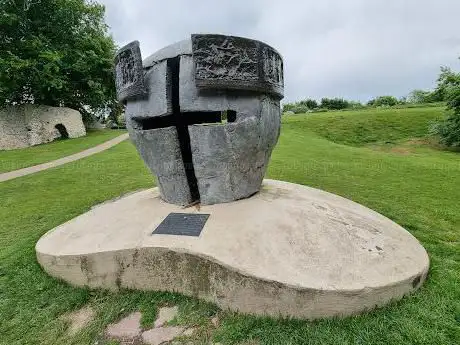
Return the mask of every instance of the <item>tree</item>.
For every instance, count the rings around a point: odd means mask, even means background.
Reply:
[[[447,109],[449,112],[445,119],[433,125],[431,130],[433,134],[439,135],[441,143],[448,146],[453,146],[460,147],[460,73],[457,73],[446,67],[441,67],[441,73],[438,79],[438,85],[435,92],[442,94],[445,101],[447,101]]]
[[[408,102],[411,103],[420,104],[427,103],[442,102],[444,97],[442,92],[439,91],[441,90],[428,91],[417,89],[411,92],[408,97]]]
[[[350,105],[348,101],[342,98],[322,98],[321,101],[321,108],[323,108],[331,110],[338,110],[348,108]]]
[[[104,21],[104,6],[88,0],[2,0],[0,6],[0,25],[2,33],[0,40],[0,105],[31,103],[55,106],[67,106],[87,113],[88,109],[100,109],[115,104],[115,91],[113,69],[113,60],[115,49],[115,44],[107,32],[107,27]]]
[[[362,102],[356,101],[348,101],[349,103],[349,108],[354,109],[360,109],[364,108],[363,104],[360,103]]]
[[[318,104],[316,100],[307,98],[301,101],[296,102],[292,103],[287,103],[283,105],[283,110],[282,108],[283,113],[289,111],[291,111],[297,114],[300,113],[306,113],[318,108]]]
[[[298,101],[298,105],[306,107],[311,110],[318,108],[318,104],[316,100],[307,98],[308,99],[303,100],[299,102]]]
[[[431,92],[423,90],[417,89],[415,90],[414,90],[409,94],[408,99],[409,103],[413,103],[418,104],[425,103]]]
[[[393,96],[380,96],[368,102],[368,105],[371,106],[393,106],[397,104],[398,104],[398,99]]]

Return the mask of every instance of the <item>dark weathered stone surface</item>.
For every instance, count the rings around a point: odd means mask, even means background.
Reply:
[[[258,191],[265,173],[272,150],[278,139],[280,128],[279,102],[264,96],[257,99],[258,109],[251,115],[243,115],[239,121],[221,126],[189,126],[195,172],[197,178],[202,204],[211,204],[236,200],[252,195]],[[254,99],[247,99],[247,103],[252,103]]]
[[[116,83],[118,101],[125,101],[129,99],[137,98],[145,94],[145,90],[143,74],[142,59],[138,41],[134,41],[123,47],[117,52],[115,59]]]
[[[149,91],[148,97],[140,98],[134,101],[127,102],[126,107],[126,115],[133,119],[146,118],[171,114],[172,110],[171,100],[168,96],[168,92],[169,86],[167,78],[167,64],[165,60],[153,66],[145,73],[144,80],[145,86]]]
[[[271,47],[261,42],[245,38],[232,36],[203,34],[205,35],[192,35],[193,58],[196,64],[195,75],[196,83],[199,88],[214,89],[240,89],[270,93],[282,98],[284,82],[283,77],[283,64],[281,56]]]
[[[131,138],[148,167],[157,178],[162,198],[167,202],[184,205],[200,200],[203,205],[232,201],[247,197],[259,191],[272,150],[278,139],[280,127],[280,99],[283,93],[283,68],[281,56],[272,48],[262,42],[238,37],[217,35],[192,35],[191,39],[179,42],[160,50],[144,60],[143,83],[148,94],[138,97],[126,97],[126,90],[132,91],[130,84],[117,82],[117,88],[122,100],[126,100],[126,119]],[[117,68],[117,79],[125,80],[125,76],[118,74],[137,75],[137,66],[129,61]],[[121,50],[128,51],[137,65],[140,59],[138,44],[134,42]],[[142,94],[140,86],[134,94]]]
[[[140,155],[153,174],[157,176],[157,182],[162,196],[165,201],[176,204],[181,204],[185,205],[191,203],[192,199],[187,181],[183,160],[182,160],[176,128],[174,127],[146,130],[140,130],[130,129],[130,138],[135,144]]]

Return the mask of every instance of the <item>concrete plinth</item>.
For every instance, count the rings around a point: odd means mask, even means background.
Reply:
[[[261,191],[250,198],[224,204],[185,208],[167,203],[161,200],[157,189],[144,190],[103,204],[49,232],[40,239],[36,246],[38,261],[49,274],[75,285],[113,289],[121,288],[175,291],[214,302],[222,307],[246,313],[290,316],[310,319],[354,314],[383,305],[420,287],[427,275],[429,261],[426,251],[412,235],[394,222],[371,210],[344,198],[316,189],[280,181],[265,180]],[[205,213],[210,215],[199,237],[151,234],[170,212],[187,213]]]

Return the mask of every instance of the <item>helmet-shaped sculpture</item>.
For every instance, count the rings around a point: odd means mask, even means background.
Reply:
[[[199,201],[203,204],[223,203],[245,198],[259,191],[273,149],[278,139],[280,130],[280,100],[283,96],[283,62],[278,52],[262,42],[239,37],[208,34],[195,34],[191,38],[163,48],[142,61],[138,41],[132,42],[118,51],[116,58],[116,82],[118,99],[126,104],[126,123],[131,138],[149,169],[156,175],[161,195],[166,202],[184,205]]]

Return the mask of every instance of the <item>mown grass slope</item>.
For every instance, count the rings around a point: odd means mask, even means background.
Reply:
[[[423,127],[437,115],[423,109],[405,109],[400,113],[386,111],[365,114],[333,113],[287,117],[283,119],[282,133],[268,172],[269,177],[317,187],[352,199],[378,211],[402,225],[421,241],[428,251],[431,259],[431,268],[428,280],[420,291],[386,307],[356,317],[320,321],[280,320],[247,316],[220,310],[214,306],[175,294],[126,291],[115,293],[74,288],[47,276],[35,261],[34,246],[39,237],[48,230],[87,210],[93,205],[127,192],[152,185],[153,181],[130,143],[126,142],[97,155],[55,169],[5,182],[0,184],[0,334],[0,344],[105,344],[102,336],[105,325],[135,309],[144,312],[143,325],[151,324],[159,305],[176,304],[180,307],[179,323],[197,326],[199,331],[191,342],[195,344],[277,344],[460,344],[460,218],[459,211],[460,154],[427,147],[421,152],[412,153],[386,152],[366,146],[373,141],[404,140],[424,136]],[[89,304],[97,311],[97,319],[75,337],[67,336],[65,324],[59,318],[62,314]],[[214,329],[209,319],[216,313],[220,316],[220,326]],[[403,120],[405,110],[409,113]]]
[[[407,108],[399,109],[395,108],[379,109],[366,109],[358,111],[329,112],[325,113],[314,113],[306,115],[294,115],[286,116],[286,122],[290,124],[294,124],[300,129],[304,129],[309,130],[333,142],[356,146],[379,142],[392,142],[405,139],[423,137],[427,135],[429,125],[436,120],[443,117],[445,111],[445,107],[420,107],[418,108]]]

